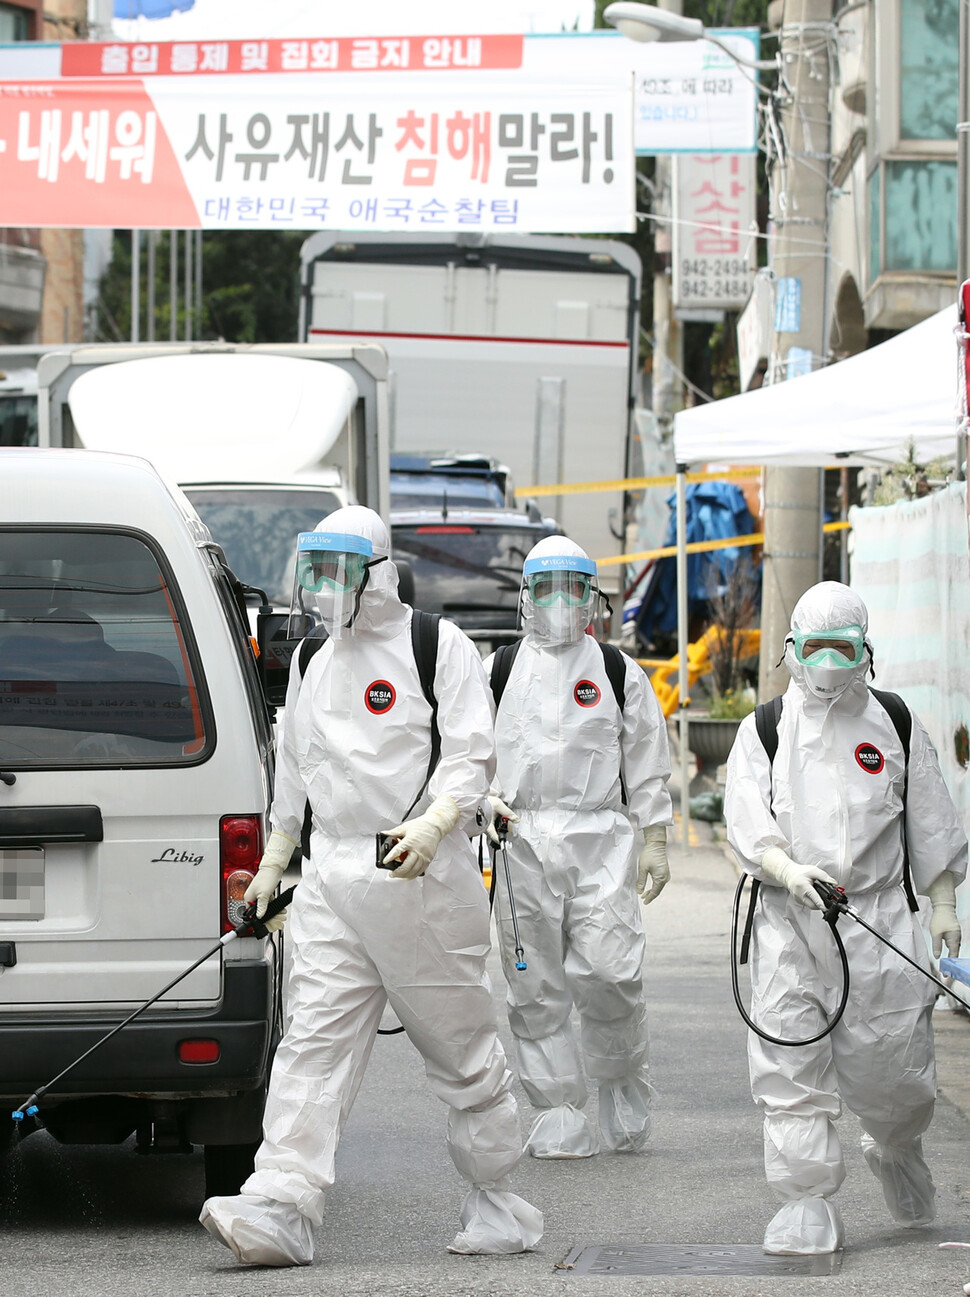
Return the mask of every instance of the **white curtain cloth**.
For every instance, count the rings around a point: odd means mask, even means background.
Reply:
[[[852,586],[865,601],[869,612],[869,632],[875,655],[875,687],[897,692],[920,717],[937,749],[942,771],[965,828],[970,831],[970,613],[970,547],[968,541],[967,483],[957,483],[918,500],[880,508],[851,509],[850,568]],[[960,890],[960,915],[970,916],[970,894],[965,884]]]

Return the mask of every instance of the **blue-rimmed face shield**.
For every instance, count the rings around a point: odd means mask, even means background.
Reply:
[[[597,573],[596,564],[585,556],[545,554],[526,560],[523,571],[523,596],[522,611],[530,633],[544,644],[559,644],[571,642],[579,638],[597,614],[598,604],[602,596],[596,580]]]
[[[317,614],[331,636],[339,640],[349,630],[357,614],[362,593],[366,586],[370,567],[384,558],[374,559],[372,542],[364,536],[345,533],[319,531],[299,533],[291,613],[305,612],[304,592],[310,595]]]

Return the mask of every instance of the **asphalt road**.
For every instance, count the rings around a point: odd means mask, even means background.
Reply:
[[[575,1163],[522,1161],[513,1188],[545,1212],[546,1238],[535,1254],[508,1258],[460,1257],[447,1253],[463,1188],[444,1147],[444,1111],[428,1090],[419,1058],[403,1036],[379,1040],[338,1156],[339,1173],[317,1241],[317,1261],[311,1269],[268,1271],[241,1268],[196,1222],[203,1189],[201,1155],[140,1157],[125,1147],[60,1147],[40,1133],[24,1141],[4,1168],[0,1207],[0,1297],[58,1297],[77,1292],[99,1297],[248,1297],[252,1294],[378,1294],[393,1297],[534,1297],[669,1293],[684,1297],[766,1297],[865,1293],[869,1297],[958,1297],[970,1275],[970,1251],[939,1249],[941,1241],[970,1241],[970,1125],[967,1114],[970,1019],[938,1012],[942,1094],[925,1146],[939,1186],[936,1228],[914,1232],[895,1227],[860,1153],[858,1123],[849,1115],[839,1124],[849,1171],[839,1199],[848,1237],[839,1272],[824,1277],[709,1275],[692,1272],[702,1247],[748,1245],[757,1256],[763,1229],[776,1207],[762,1176],[760,1121],[747,1087],[744,1030],[731,998],[727,958],[733,869],[706,825],[698,825],[698,845],[687,855],[671,850],[673,881],[647,913],[653,1073],[657,1091],[652,1147],[643,1157],[605,1155]],[[573,1270],[560,1268],[582,1245],[670,1245],[687,1270],[671,1278],[581,1273],[591,1252]],[[501,997],[501,975],[496,966],[496,996]]]

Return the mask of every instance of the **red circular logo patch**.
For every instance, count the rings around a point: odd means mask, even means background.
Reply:
[[[869,743],[862,743],[855,749],[855,757],[860,767],[869,773],[876,774],[882,772],[884,765],[884,758],[881,752],[873,745]]]
[[[367,708],[372,714],[383,714],[390,710],[396,700],[396,693],[393,686],[385,680],[377,680],[370,684],[365,691],[364,701]]]
[[[582,707],[591,707],[597,705],[601,697],[601,691],[595,683],[584,679],[577,683],[574,690],[575,701]]]

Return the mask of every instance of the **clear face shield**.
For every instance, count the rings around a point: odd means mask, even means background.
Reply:
[[[582,636],[597,613],[599,600],[603,597],[596,583],[596,567],[594,561],[576,556],[550,556],[527,560],[523,573],[522,616],[528,633],[542,643],[552,645],[574,642]]]
[[[805,682],[810,691],[818,697],[830,699],[840,696],[853,680],[864,674],[868,664],[867,659],[868,646],[863,629],[859,624],[819,631],[811,630],[796,630],[791,633],[790,640],[795,660],[802,668]]]
[[[337,640],[348,637],[359,609],[361,596],[366,586],[370,567],[374,565],[372,544],[367,538],[351,534],[328,532],[307,532],[299,534],[293,594],[291,604],[289,635],[294,638],[300,633],[301,619],[308,613],[321,622],[331,637]]]

